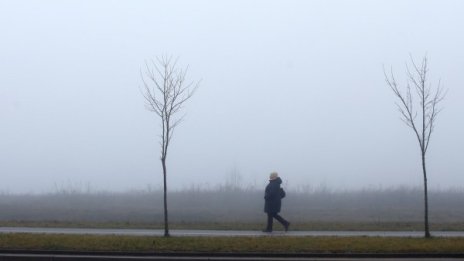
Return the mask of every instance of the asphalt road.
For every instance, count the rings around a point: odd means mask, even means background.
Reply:
[[[271,233],[264,233],[260,231],[245,231],[223,230],[170,230],[170,234],[173,236],[190,236],[197,237],[201,236],[210,237],[222,236],[225,237],[248,236],[341,236],[357,236],[380,237],[423,237],[424,233],[421,231],[294,231],[284,232],[278,231]],[[29,233],[52,234],[81,234],[104,235],[119,235],[142,236],[163,236],[163,230],[143,229],[107,229],[85,228],[51,228],[29,227],[0,227],[0,233]],[[432,236],[441,237],[464,237],[464,231],[431,231]]]

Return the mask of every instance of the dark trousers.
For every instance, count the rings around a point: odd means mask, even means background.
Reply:
[[[268,217],[266,230],[271,231],[273,230],[273,220],[274,218],[284,226],[284,227],[288,225],[290,223],[287,221],[277,213],[267,213]]]

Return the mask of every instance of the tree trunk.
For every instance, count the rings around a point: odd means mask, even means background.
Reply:
[[[169,232],[168,223],[168,219],[167,200],[167,178],[166,159],[164,158],[160,161],[162,161],[163,173],[164,191],[164,235],[165,237],[169,237],[170,236]]]
[[[426,171],[425,158],[425,154],[426,153],[422,152],[422,163],[424,182],[424,205],[425,203],[424,212],[424,222],[425,234],[425,238],[430,238],[431,236],[429,229],[428,212],[428,197],[427,178]]]

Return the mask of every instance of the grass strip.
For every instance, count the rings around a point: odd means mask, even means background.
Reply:
[[[139,252],[167,253],[176,252],[236,253],[370,253],[464,253],[464,238],[433,238],[429,239],[419,238],[394,238],[372,237],[298,237],[276,236],[250,237],[172,237],[168,238],[158,237],[121,236],[83,235],[65,235],[31,234],[24,233],[20,234],[0,234],[0,250],[49,250],[72,251],[116,251]]]

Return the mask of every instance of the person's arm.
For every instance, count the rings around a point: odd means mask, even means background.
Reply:
[[[265,195],[265,199],[267,200],[271,200],[275,198],[278,192],[278,187],[272,185],[268,185],[266,189]]]
[[[265,190],[265,194],[264,198],[265,200],[269,200],[271,199],[270,190],[269,188],[271,187],[267,186]]]

